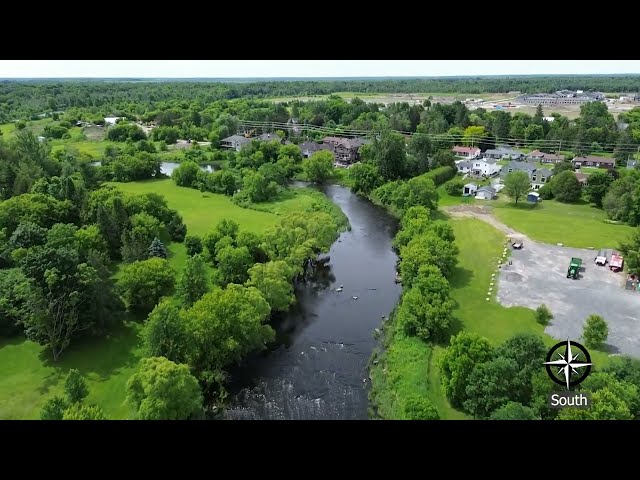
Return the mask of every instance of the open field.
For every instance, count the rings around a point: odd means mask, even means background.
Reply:
[[[486,101],[497,101],[513,97],[513,94],[501,93],[467,94],[454,92],[446,93],[378,93],[356,92],[335,92],[330,95],[336,95],[342,97],[345,101],[350,101],[354,98],[359,98],[368,103],[381,103],[386,104],[402,102],[406,102],[410,104],[421,103],[425,100],[431,98],[432,103],[451,103],[457,100],[464,101],[470,98],[480,98]],[[290,102],[296,100],[305,102],[323,100],[329,97],[329,93],[328,95],[300,96],[272,97],[264,99],[276,102]]]
[[[563,204],[553,200],[545,200],[536,205],[524,203],[516,205],[503,199],[495,201],[487,202],[486,205],[493,207],[493,212],[496,217],[507,225],[535,240],[551,244],[562,243],[567,246],[582,248],[594,247],[599,248],[615,248],[632,233],[633,228],[627,225],[616,225],[603,222],[607,218],[605,212],[586,203],[574,204]]]
[[[167,199],[169,207],[177,210],[183,217],[184,221],[188,228],[188,234],[204,235],[214,228],[219,221],[224,218],[234,219],[244,230],[260,233],[277,222],[277,216],[271,213],[242,208],[234,204],[229,197],[223,195],[210,193],[184,187],[179,187],[170,179],[162,179],[127,183],[109,183],[124,191],[132,193],[156,193],[162,195]]]
[[[0,341],[0,363],[2,370],[0,377],[0,419],[38,419],[41,407],[48,398],[56,394],[62,394],[65,377],[69,369],[76,368],[84,375],[88,382],[90,393],[86,402],[95,403],[104,409],[110,419],[125,419],[130,417],[130,410],[124,401],[126,382],[133,372],[140,356],[140,349],[138,339],[139,323],[129,322],[110,335],[108,339],[87,339],[70,347],[55,364],[51,361],[48,349],[23,338],[14,338]]]

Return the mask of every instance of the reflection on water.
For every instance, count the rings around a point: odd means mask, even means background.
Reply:
[[[180,165],[180,163],[174,162],[161,162],[161,171],[164,175],[171,176],[172,172]],[[200,166],[203,171],[211,172],[216,171],[212,164],[204,164]],[[92,165],[97,166],[101,166],[102,162],[100,161],[96,161],[91,163]]]

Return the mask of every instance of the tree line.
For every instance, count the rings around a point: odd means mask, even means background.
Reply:
[[[5,80],[0,83],[0,123],[48,111],[64,110],[74,107],[103,109],[105,115],[113,113],[109,111],[128,104],[156,105],[171,101],[210,103],[215,101],[251,97],[258,98],[263,97],[324,95],[342,91],[362,93],[420,93],[424,92],[473,94],[520,91],[529,93],[552,92],[562,89],[619,92],[640,92],[640,77],[632,75],[619,76],[615,75],[564,75],[560,76],[460,77],[409,79],[371,79],[266,81],[250,82],[183,81],[141,82],[90,80],[29,80]]]

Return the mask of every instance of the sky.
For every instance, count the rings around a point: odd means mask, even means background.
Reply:
[[[636,60],[0,60],[0,78],[108,77],[113,78],[209,78],[328,77],[454,76],[556,74],[607,74],[640,73],[640,61]]]

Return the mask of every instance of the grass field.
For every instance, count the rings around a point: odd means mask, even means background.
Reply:
[[[140,348],[138,344],[138,332],[141,324],[129,321],[107,339],[88,339],[72,346],[62,354],[59,362],[53,363],[50,359],[49,351],[36,343],[19,338],[0,341],[0,363],[2,370],[0,377],[0,419],[38,419],[41,407],[46,400],[55,394],[63,394],[64,379],[69,369],[76,368],[88,379],[90,393],[86,401],[98,404],[111,419],[124,419],[130,417],[130,411],[125,402],[125,386],[128,379],[134,371],[140,355]]]
[[[536,205],[530,204],[521,204],[517,206],[512,202],[501,200],[486,204],[492,206],[495,216],[504,223],[514,229],[536,240],[547,243],[562,243],[568,246],[583,248],[591,247],[600,248],[617,248],[621,242],[627,239],[634,229],[630,226],[609,224],[604,222],[607,218],[605,212],[586,203],[576,204],[563,204],[553,200],[546,200]]]
[[[558,341],[544,333],[544,328],[535,321],[532,310],[521,307],[506,308],[496,302],[494,294],[488,295],[493,272],[497,274],[497,261],[503,250],[505,236],[493,227],[479,220],[471,219],[452,219],[451,222],[460,251],[458,264],[450,280],[452,295],[457,305],[454,313],[456,320],[452,333],[464,330],[474,332],[485,337],[494,345],[498,345],[517,333],[531,333],[541,336],[547,345],[551,346]],[[396,333],[389,344],[381,362],[372,371],[374,389],[372,396],[377,402],[380,414],[386,418],[404,418],[400,400],[413,393],[427,395],[443,419],[453,419],[466,418],[463,413],[452,408],[440,389],[440,373],[438,364],[446,346],[440,345],[433,346],[414,338],[407,338],[401,333]],[[608,358],[605,353],[594,351],[591,356],[598,365],[607,364]]]
[[[229,197],[222,195],[210,193],[204,193],[197,190],[184,187],[179,187],[170,179],[163,179],[126,183],[110,183],[123,191],[133,193],[156,193],[164,196],[167,200],[169,207],[177,210],[181,214],[188,229],[188,234],[204,235],[214,228],[218,221],[224,218],[234,219],[244,230],[260,233],[277,222],[277,216],[271,213],[242,208],[233,203]]]

